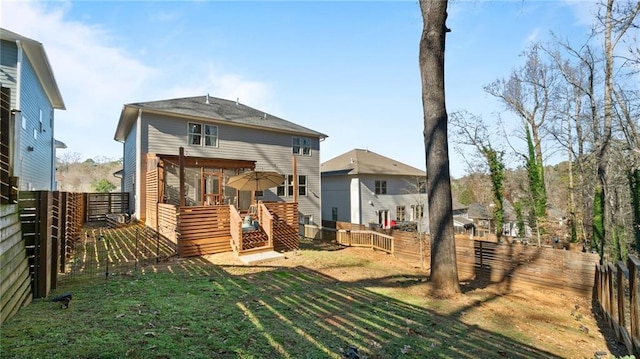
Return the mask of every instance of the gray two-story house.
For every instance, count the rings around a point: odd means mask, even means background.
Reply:
[[[355,149],[322,163],[321,167],[322,185],[322,218],[326,220],[340,221],[368,225],[374,224],[384,228],[392,227],[394,223],[403,222],[409,222],[415,224],[414,228],[423,232],[428,232],[427,199],[425,191],[426,173],[424,171],[365,149]]]
[[[123,107],[115,135],[115,140],[123,143],[122,190],[130,194],[131,210],[138,219],[145,218],[146,183],[145,172],[158,166],[162,166],[160,197],[157,201],[176,205],[180,203],[179,166],[181,148],[187,160],[182,189],[185,197],[184,204],[190,206],[223,205],[232,204],[240,210],[246,210],[254,200],[291,202],[295,199],[298,205],[300,223],[321,224],[320,179],[320,143],[326,135],[238,102],[207,96],[193,97],[127,104]],[[285,176],[285,181],[282,185],[253,194],[244,191],[240,193],[225,184],[230,177],[247,170],[273,171]]]
[[[0,76],[1,98],[1,124],[0,133],[2,138],[0,152],[2,157],[1,166],[3,189],[3,200],[5,196],[5,185],[10,178],[17,178],[18,190],[52,190],[56,188],[55,170],[56,148],[65,148],[64,144],[54,139],[54,110],[64,110],[65,106],[51,67],[42,43],[15,33],[5,29],[0,29]]]

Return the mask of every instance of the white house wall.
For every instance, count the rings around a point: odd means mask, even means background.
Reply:
[[[135,208],[135,203],[136,194],[134,182],[135,183],[136,167],[137,128],[135,122],[128,134],[124,144],[123,161],[123,177],[122,179],[123,191],[129,193],[129,210],[136,213],[136,215],[139,219],[139,209]]]
[[[396,209],[399,206],[405,206],[406,220],[413,220],[418,222],[422,231],[428,232],[427,201],[426,194],[420,194],[417,190],[415,177],[407,176],[364,175],[363,175],[360,178],[360,188],[362,208],[362,224],[378,223],[378,215],[376,211],[388,210],[390,219],[397,220]],[[378,180],[387,181],[387,194],[375,195],[375,181]],[[416,219],[412,218],[412,205],[424,205],[424,215],[422,219]]]
[[[347,222],[351,222],[351,201],[350,178],[347,176],[325,176],[322,177],[322,218],[325,220],[332,220],[332,208],[337,208],[338,212],[337,221]]]
[[[361,189],[361,185],[360,181],[358,177],[352,177],[349,182],[350,182],[349,188],[350,204],[350,223],[362,223],[362,214]]]
[[[218,128],[218,147],[190,146],[187,139],[188,122],[193,122],[207,124],[215,124],[205,121],[176,119],[165,116],[143,112],[141,149],[143,158],[148,153],[179,155],[179,147],[184,147],[185,155],[189,156],[256,161],[256,170],[273,171],[287,175],[293,174],[292,135],[288,134],[257,129],[217,124]],[[311,141],[311,156],[296,156],[297,168],[297,175],[307,175],[307,196],[298,196],[298,205],[301,216],[312,216],[312,223],[321,224],[320,195],[320,173],[319,138],[309,137]],[[286,201],[292,201],[294,196],[288,196],[280,199]]]

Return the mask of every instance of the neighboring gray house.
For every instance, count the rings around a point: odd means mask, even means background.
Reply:
[[[480,203],[474,203],[467,205],[463,205],[454,201],[453,206],[453,213],[454,227],[456,227],[456,233],[460,232],[459,228],[461,227],[465,228],[467,232],[477,235],[484,236],[485,232],[493,233],[494,226],[493,221],[493,214],[490,209]],[[483,234],[477,234],[481,232]]]
[[[65,106],[43,46],[40,42],[28,38],[4,29],[0,29],[0,80],[2,107],[0,133],[2,137],[1,156],[3,185],[7,177],[17,177],[19,190],[56,190],[55,170],[56,148],[65,148],[64,143],[54,140],[54,109],[64,110]]]
[[[367,150],[355,149],[322,163],[321,167],[322,183],[322,218],[328,220],[341,221],[369,225],[374,223],[388,228],[394,222],[410,221],[418,223],[418,229],[424,232],[428,232],[427,200],[425,188],[426,172]]]
[[[207,96],[201,96],[128,104],[124,105],[115,134],[115,140],[123,143],[122,191],[130,193],[131,210],[139,220],[145,217],[145,174],[148,166],[147,159],[149,154],[160,156],[173,168],[165,168],[166,173],[165,188],[161,189],[168,204],[176,200],[177,159],[170,160],[178,155],[180,147],[184,147],[184,154],[192,159],[192,165],[200,164],[201,170],[194,171],[192,167],[186,174],[187,205],[197,205],[210,204],[208,199],[215,198],[215,204],[234,204],[242,210],[249,206],[250,195],[243,193],[237,199],[234,190],[225,186],[227,179],[237,171],[253,163],[257,171],[275,171],[286,176],[286,184],[262,192],[260,199],[267,201],[292,201],[294,197],[293,177],[296,173],[298,181],[298,194],[297,198],[300,223],[321,224],[320,202],[320,142],[326,135],[237,102]]]

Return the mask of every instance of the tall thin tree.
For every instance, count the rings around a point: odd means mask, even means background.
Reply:
[[[430,280],[433,286],[434,295],[442,297],[456,296],[461,291],[459,287],[453,224],[447,129],[448,116],[446,111],[444,77],[445,37],[449,30],[446,26],[447,10],[448,1],[419,0],[423,21],[423,30],[419,47],[419,61],[421,77],[424,120],[424,137],[426,157],[427,189],[430,232],[431,238],[431,273]]]

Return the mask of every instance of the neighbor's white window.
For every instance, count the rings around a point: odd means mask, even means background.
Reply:
[[[293,136],[292,139],[292,150],[293,154],[300,155],[311,155],[311,138]]]
[[[201,146],[203,145],[206,147],[218,147],[218,126],[205,124],[196,123],[188,122],[188,141],[189,145]]]
[[[422,205],[411,205],[411,206],[413,213],[413,219],[416,220],[424,217],[424,205],[420,204]]]
[[[396,209],[396,217],[397,221],[405,221],[406,219],[406,213],[405,206],[397,206]]]

